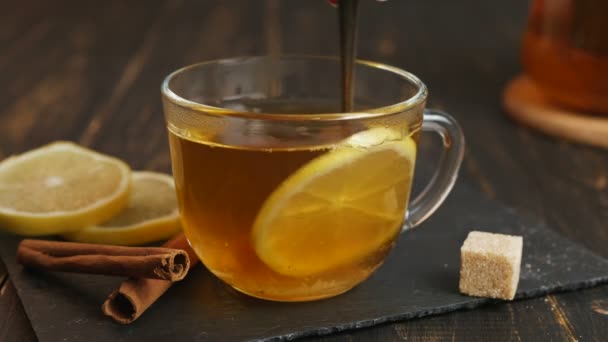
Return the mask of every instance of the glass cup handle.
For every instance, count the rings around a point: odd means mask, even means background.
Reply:
[[[448,114],[437,110],[425,110],[423,117],[422,130],[436,132],[442,138],[444,149],[439,162],[437,170],[422,192],[415,197],[410,203],[403,226],[403,231],[413,228],[420,224],[436,211],[446,198],[454,186],[464,154],[465,148],[464,136],[460,127],[455,119]]]

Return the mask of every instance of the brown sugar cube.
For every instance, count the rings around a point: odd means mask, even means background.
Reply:
[[[475,231],[471,231],[461,247],[460,292],[472,296],[496,298],[510,300],[514,298],[520,275],[520,268],[523,244],[523,237]]]

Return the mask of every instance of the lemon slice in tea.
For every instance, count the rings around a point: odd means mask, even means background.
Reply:
[[[8,158],[0,163],[0,229],[19,234],[30,236],[35,236],[62,233],[79,229],[109,219],[127,205],[130,185],[130,167],[121,160],[92,151],[69,142],[55,142],[22,154]]]
[[[63,236],[67,239],[74,241],[93,243],[124,245],[139,245],[170,238],[179,232],[181,228],[173,177],[165,174],[150,172],[132,172],[132,188],[128,206],[118,214],[107,221]]]
[[[344,145],[314,159],[299,169],[281,184],[266,200],[255,221],[252,233],[252,238],[255,250],[260,259],[272,269],[280,274],[299,277],[311,276],[359,261],[390,243],[400,230],[409,193],[416,155],[416,143],[409,137],[399,140],[398,132],[383,128],[375,128],[354,135],[346,141]]]

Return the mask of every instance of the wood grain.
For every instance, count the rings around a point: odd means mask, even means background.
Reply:
[[[194,1],[153,0],[141,2],[111,0],[100,2],[22,0],[17,3],[4,1],[0,15],[0,81],[4,86],[0,101],[0,159],[59,138],[77,141],[127,160],[135,169],[171,170],[159,92],[160,82],[170,71],[187,64],[206,59],[264,53],[269,48],[286,53],[338,54],[336,12],[323,1],[272,0]],[[608,153],[535,133],[506,119],[502,111],[500,95],[506,82],[520,72],[519,45],[527,14],[527,1],[484,2],[469,0],[392,1],[381,3],[362,1],[359,56],[406,68],[421,77],[430,89],[430,106],[446,109],[458,119],[466,133],[468,146],[462,177],[477,182],[487,195],[515,208],[523,215],[540,218],[552,228],[608,258]],[[325,341],[399,341],[490,340],[499,341],[555,340],[608,341],[608,315],[602,313],[608,299],[608,285],[598,288],[404,322],[324,337]],[[0,296],[0,340],[33,340],[33,334],[11,284],[0,267],[0,278],[5,279]],[[267,22],[279,28],[273,31],[265,27]],[[281,39],[274,45],[268,37]]]
[[[4,265],[0,261],[0,341],[7,342],[21,342],[36,341],[34,333],[13,285],[9,278]]]

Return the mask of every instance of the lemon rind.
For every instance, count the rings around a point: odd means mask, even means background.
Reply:
[[[179,212],[177,208],[174,211],[167,215],[152,219],[143,221],[139,223],[122,227],[102,227],[93,225],[71,233],[62,235],[64,238],[71,241],[82,242],[121,245],[130,246],[147,244],[148,243],[167,239],[179,233],[182,229]],[[149,178],[158,180],[163,182],[175,189],[174,181],[172,177],[165,174],[147,171],[134,171],[132,174],[132,183],[141,178]]]

